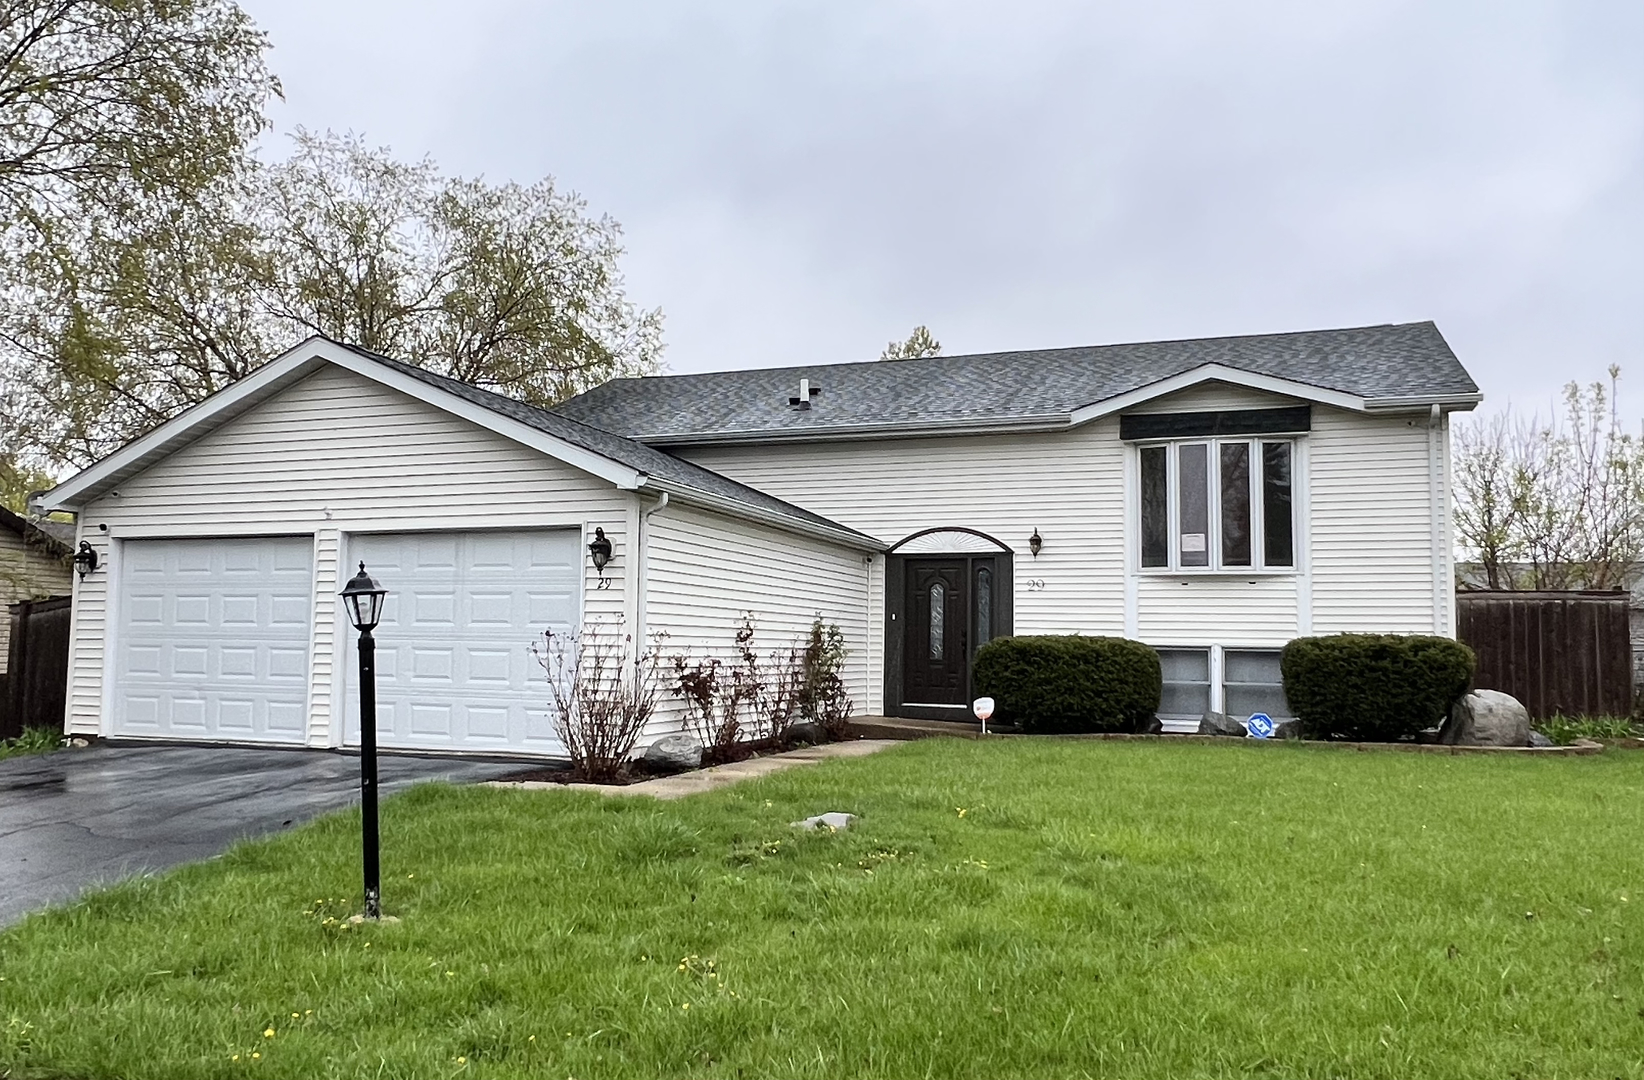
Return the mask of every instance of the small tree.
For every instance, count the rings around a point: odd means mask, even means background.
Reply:
[[[927,327],[921,325],[916,327],[904,342],[889,342],[879,359],[883,361],[892,361],[924,358],[937,356],[941,353],[942,345],[933,336]]]
[[[1622,430],[1614,396],[1621,369],[1611,366],[1608,384],[1566,385],[1564,420],[1523,419],[1508,413],[1457,429],[1453,472],[1456,498],[1455,524],[1462,557],[1480,563],[1486,586],[1493,589],[1605,589],[1623,587],[1644,554],[1644,442]]]

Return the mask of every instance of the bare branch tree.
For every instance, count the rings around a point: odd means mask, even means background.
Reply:
[[[1626,585],[1644,556],[1644,443],[1623,430],[1614,400],[1620,368],[1610,367],[1608,384],[1567,385],[1563,420],[1519,419],[1510,413],[1457,429],[1454,473],[1457,498],[1455,522],[1463,559],[1477,560],[1488,588],[1525,589],[1618,588]]]

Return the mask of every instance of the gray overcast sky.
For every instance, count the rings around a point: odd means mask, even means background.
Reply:
[[[449,172],[529,182],[549,173],[626,227],[628,291],[636,302],[665,309],[668,367],[676,371],[865,359],[924,322],[953,353],[1434,319],[1494,404],[1544,409],[1564,380],[1597,378],[1612,361],[1628,370],[1622,401],[1631,420],[1644,414],[1644,5],[1636,0],[1448,3],[1288,2],[912,2],[434,3],[417,0],[242,0],[276,44],[271,60],[287,91],[276,124],[354,130],[410,159],[429,153]]]

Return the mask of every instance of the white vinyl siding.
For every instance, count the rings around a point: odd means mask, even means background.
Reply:
[[[1192,575],[1140,570],[1133,519],[1134,480],[1126,477],[1126,452],[1113,417],[1057,433],[677,448],[676,453],[890,543],[926,528],[963,525],[992,535],[1014,550],[1015,633],[1125,634],[1160,646],[1276,648],[1297,635],[1355,629],[1432,633],[1435,590],[1449,587],[1435,578],[1426,416],[1360,414],[1314,403],[1312,431],[1292,441],[1293,568]],[[1299,404],[1291,398],[1209,383],[1149,403],[1135,412],[1265,408]],[[883,585],[876,582],[873,621],[874,656],[883,663]],[[1040,556],[1029,556],[1026,540],[1035,527],[1045,540]],[[1448,495],[1444,494],[1440,548],[1449,544]]]
[[[926,528],[953,526],[971,528],[992,536],[1014,551],[1014,628],[1016,633],[1123,632],[1124,562],[1123,444],[1117,438],[1117,419],[1107,419],[1067,432],[1043,435],[1005,435],[804,444],[680,448],[680,455],[889,543]],[[877,584],[873,632],[876,650],[883,652],[883,583]],[[1028,537],[1037,528],[1045,543],[1037,559],[1028,553]]]
[[[1308,496],[1311,512],[1312,632],[1446,632],[1435,624],[1435,568],[1427,416],[1366,416],[1314,407],[1314,431],[1309,440]],[[1441,493],[1439,563],[1446,604],[1452,587],[1449,575],[1450,506],[1447,493]],[[1441,445],[1447,457],[1447,431]]]
[[[122,539],[302,534],[315,541],[308,733],[312,745],[338,744],[337,651],[352,659],[353,633],[337,609],[339,536],[352,530],[386,531],[566,527],[588,532],[601,525],[615,545],[610,588],[596,591],[593,570],[583,559],[586,617],[622,618],[630,553],[628,523],[635,496],[460,418],[342,369],[329,366],[136,475],[83,510],[80,534],[97,548],[104,564],[76,587],[68,726],[74,732],[105,735],[104,632],[109,584],[117,579]]]
[[[762,658],[774,650],[787,651],[818,617],[841,628],[849,651],[844,676],[858,713],[879,710],[880,668],[869,646],[870,566],[863,552],[674,504],[649,518],[648,531],[647,637],[660,634],[663,657],[674,655],[735,657],[734,636],[746,614],[754,619],[756,647]],[[680,703],[669,694],[658,719],[659,726],[678,722]]]

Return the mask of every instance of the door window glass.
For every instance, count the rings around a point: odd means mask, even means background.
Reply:
[[[977,648],[984,645],[991,639],[992,614],[991,609],[991,570],[985,566],[977,570],[976,581],[976,624],[975,635]]]
[[[942,660],[944,656],[945,606],[945,588],[941,582],[933,582],[929,588],[929,653],[932,660]]]

